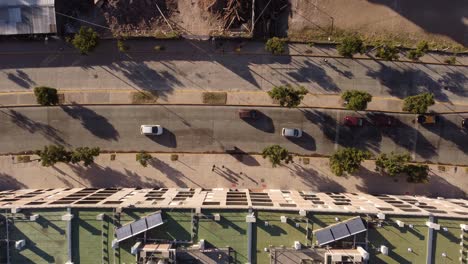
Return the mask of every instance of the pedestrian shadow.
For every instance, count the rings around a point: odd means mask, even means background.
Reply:
[[[30,78],[28,74],[21,70],[16,70],[16,73],[8,73],[7,76],[8,79],[13,82],[19,86],[20,86],[23,88],[32,88],[30,87],[36,84],[31,78]]]
[[[163,134],[161,135],[146,135],[147,138],[159,144],[168,148],[176,148],[177,146],[177,142],[175,134],[169,130],[164,128]]]
[[[258,110],[254,110],[257,112],[257,118],[255,119],[250,119],[252,118],[247,119],[243,119],[246,123],[259,130],[263,131],[267,133],[274,133],[275,129],[274,124],[271,118],[262,112]]]
[[[107,140],[118,140],[119,136],[118,132],[110,122],[105,117],[90,109],[84,106],[76,104],[73,104],[69,106],[60,106],[64,112],[74,119],[79,120],[84,128],[90,132],[95,136]]]

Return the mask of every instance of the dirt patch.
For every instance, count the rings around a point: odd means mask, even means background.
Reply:
[[[227,97],[227,93],[223,92],[206,92],[202,94],[203,98],[203,102],[204,104],[219,105],[225,105],[226,103]]]
[[[157,91],[139,91],[141,92],[136,92],[132,93],[132,103],[135,104],[151,104],[156,103],[159,97],[158,96]]]

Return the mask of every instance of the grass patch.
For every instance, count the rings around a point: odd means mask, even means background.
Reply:
[[[135,104],[147,104],[156,103],[158,99],[158,96],[157,91],[145,91],[141,92],[136,92],[132,94],[132,103]]]
[[[30,162],[30,156],[28,155],[21,155],[17,157],[17,161],[21,163],[25,163]]]
[[[304,165],[308,165],[310,162],[310,158],[304,158],[306,157],[302,158],[302,161]]]
[[[225,92],[204,92],[202,96],[203,98],[203,102],[204,104],[221,105],[225,105],[227,100],[227,93]]]
[[[171,161],[177,161],[178,159],[178,155],[176,154],[171,154]]]
[[[446,167],[441,165],[440,166],[439,164],[438,169],[440,172],[445,172],[446,171]]]

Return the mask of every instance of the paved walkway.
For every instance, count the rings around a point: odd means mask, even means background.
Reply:
[[[93,105],[120,104],[153,104],[176,105],[204,105],[203,98],[203,91],[197,90],[175,90],[169,94],[164,93],[147,101],[135,100],[135,95],[139,93],[132,90],[64,90],[59,92],[64,95],[61,104],[68,105],[74,104]],[[277,106],[265,91],[234,91],[227,93],[226,105],[239,106]],[[309,108],[321,108],[344,109],[342,100],[340,95],[328,94],[311,94],[306,95],[300,107]],[[37,106],[36,99],[33,92],[0,92],[0,107],[21,106]],[[382,97],[376,96],[368,105],[368,111],[402,112],[403,100],[395,97]],[[455,103],[438,101],[434,106],[430,107],[429,111],[441,113],[468,112],[468,102],[459,102]]]
[[[468,189],[468,171],[466,167],[445,166],[441,167],[431,165],[431,179],[429,184],[408,184],[403,176],[394,178],[380,175],[374,171],[375,165],[373,161],[366,161],[363,168],[355,176],[337,177],[330,172],[328,166],[328,158],[305,158],[295,157],[293,164],[272,168],[270,163],[260,156],[252,155],[235,156],[219,154],[178,154],[178,161],[171,161],[170,154],[152,154],[154,158],[146,169],[135,161],[135,154],[126,154],[118,153],[112,162],[109,154],[101,154],[96,160],[96,164],[88,168],[73,165],[59,164],[48,168],[40,166],[39,162],[20,163],[8,156],[0,156],[0,189],[19,188],[98,187],[195,187],[210,188],[214,187],[235,188],[256,188],[289,189],[338,192],[356,192],[402,194],[408,193],[422,195],[452,197],[464,197]]]

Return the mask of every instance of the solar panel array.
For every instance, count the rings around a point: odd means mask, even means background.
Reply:
[[[161,211],[156,213],[152,214],[133,222],[116,229],[115,234],[116,232],[117,241],[120,242],[126,239],[134,236],[141,233],[158,226],[164,223],[161,216]]]
[[[317,241],[320,246],[342,239],[359,233],[363,232],[367,230],[361,218],[360,217],[356,217],[335,225],[330,226],[316,231],[315,234]]]

